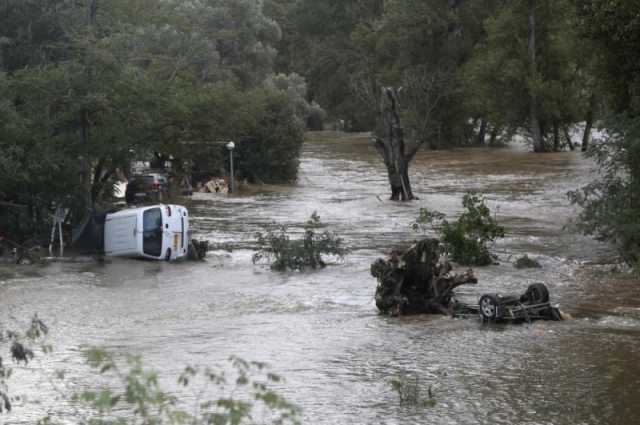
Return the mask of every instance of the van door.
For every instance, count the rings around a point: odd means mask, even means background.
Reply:
[[[126,216],[119,216],[107,217],[105,223],[105,253],[108,255],[127,255],[134,254],[137,250],[137,215],[128,215]]]
[[[163,225],[162,212],[160,208],[151,208],[143,211],[143,253],[150,256],[159,257],[162,255],[163,243]]]

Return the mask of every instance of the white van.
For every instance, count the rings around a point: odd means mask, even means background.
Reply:
[[[188,252],[188,233],[189,229],[188,212],[185,207],[178,205],[158,205],[128,209],[106,215],[104,230],[104,251],[107,256],[133,257],[168,261],[185,258]]]

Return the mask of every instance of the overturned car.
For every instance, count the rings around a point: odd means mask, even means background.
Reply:
[[[508,321],[525,321],[530,322],[534,320],[562,320],[562,314],[558,308],[549,302],[549,292],[547,287],[542,283],[535,283],[530,285],[522,295],[506,295],[495,293],[484,294],[480,297],[477,305],[473,305],[458,303],[454,303],[453,308],[454,314],[478,314],[483,321],[491,322]]]

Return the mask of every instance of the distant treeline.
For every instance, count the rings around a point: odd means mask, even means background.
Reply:
[[[407,135],[425,142],[433,148],[478,144],[493,144],[509,141],[516,131],[523,131],[532,138],[537,151],[558,150],[569,146],[567,135],[572,125],[583,122],[589,127],[609,112],[632,105],[633,92],[628,85],[636,79],[634,65],[634,40],[637,36],[638,3],[625,1],[575,0],[265,0],[265,12],[279,22],[283,34],[276,63],[281,72],[300,72],[309,82],[309,95],[333,116],[345,119],[354,129],[369,130],[375,126],[376,111],[375,104],[382,86],[403,87],[401,99]]]

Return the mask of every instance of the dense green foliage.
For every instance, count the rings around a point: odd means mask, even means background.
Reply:
[[[579,12],[581,33],[598,51],[597,67],[600,84],[605,88],[604,100],[607,106],[608,115],[602,123],[607,132],[600,140],[596,140],[588,154],[599,166],[599,175],[594,181],[584,187],[569,194],[571,201],[583,207],[577,225],[579,229],[602,240],[613,242],[624,260],[631,265],[637,266],[640,261],[640,166],[640,53],[637,48],[640,38],[640,6],[637,2],[576,0]]]
[[[309,81],[310,97],[326,108],[335,119],[346,119],[349,128],[371,130],[375,125],[377,99],[382,86],[402,87],[402,112],[406,136],[434,148],[509,141],[516,131],[532,132],[531,105],[535,106],[545,149],[561,149],[566,142],[563,138],[569,126],[589,118],[595,107],[594,94],[598,88],[595,67],[597,53],[589,40],[580,35],[576,5],[570,0],[520,0],[509,2],[494,0],[470,1],[456,0],[407,1],[353,0],[316,2],[311,0],[269,0],[266,11],[284,25],[283,37],[278,45],[281,54],[277,62],[279,69],[303,74]],[[531,31],[529,19],[534,16],[535,45],[533,58],[528,46]]]
[[[81,215],[83,209],[109,199],[118,172],[127,173],[132,160],[147,160],[157,155],[176,158],[176,172],[188,172],[187,164],[213,175],[226,173],[228,155],[217,141],[234,140],[238,145],[237,175],[253,181],[286,182],[296,178],[304,122],[313,109],[305,97],[306,83],[296,75],[297,90],[294,94],[274,81],[287,80],[289,76],[274,76],[275,45],[282,34],[277,23],[263,14],[260,2],[248,0],[169,1],[155,0],[116,1],[6,0],[0,6],[0,203],[0,223],[3,231],[24,241],[27,236],[41,234],[53,204],[63,204]],[[203,164],[197,163],[212,146],[219,151]]]
[[[635,144],[640,106],[639,3],[621,0],[426,0],[181,0],[5,0],[0,8],[0,228],[10,235],[40,235],[53,205],[63,203],[77,212],[109,198],[116,172],[125,171],[132,160],[157,155],[176,158],[176,173],[196,172],[199,176],[227,174],[228,155],[220,141],[236,140],[237,176],[253,182],[282,182],[296,179],[303,127],[321,129],[327,116],[346,130],[376,130],[380,89],[386,86],[400,87],[400,104],[405,140],[434,148],[510,142],[515,134],[524,135],[538,152],[575,147],[568,134],[584,121],[583,150],[587,148],[591,128],[596,122],[606,125],[608,134],[591,154],[603,169],[603,177],[572,199],[584,207],[583,230],[616,243],[629,253],[640,237],[629,226],[637,197]],[[632,262],[636,254],[624,255]]]
[[[303,270],[307,268],[315,269],[326,265],[321,255],[332,255],[342,259],[349,251],[343,246],[343,240],[334,233],[328,231],[318,232],[323,225],[318,214],[314,212],[304,226],[304,234],[302,239],[291,239],[285,226],[281,226],[277,230],[269,229],[264,233],[257,233],[257,242],[260,247],[253,257],[254,263],[264,260],[270,262],[271,269],[279,271],[290,270]]]
[[[621,116],[607,120],[609,135],[605,140],[596,141],[587,154],[594,159],[601,170],[597,179],[580,189],[569,193],[572,202],[582,207],[578,221],[574,223],[579,230],[600,240],[612,242],[616,247],[624,260],[631,265],[637,265],[640,261],[640,185],[640,119]]]
[[[453,261],[466,265],[473,265],[480,266],[492,264],[495,257],[491,254],[487,245],[499,238],[504,237],[504,228],[497,223],[486,203],[484,198],[476,194],[468,193],[463,196],[463,213],[453,222],[448,221],[442,213],[421,208],[418,216],[412,227],[416,230],[424,231],[431,225],[438,233],[445,250]]]

